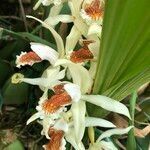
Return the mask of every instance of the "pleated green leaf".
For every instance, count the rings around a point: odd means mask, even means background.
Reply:
[[[131,93],[131,91],[147,81],[150,80],[149,69],[150,71],[150,30],[149,26],[150,22],[150,16],[149,9],[150,1],[148,0],[136,1],[138,0],[126,0],[122,1],[118,0],[107,0],[106,5],[104,19],[102,35],[101,45],[98,63],[96,78],[94,85],[93,93],[97,93],[101,94],[105,93],[105,95],[109,95],[114,98],[115,96],[119,100],[123,99],[126,96]],[[121,91],[125,88],[127,89],[125,94]],[[144,71],[144,75],[142,74]]]
[[[149,9],[150,1],[148,0],[136,1],[138,0],[116,0],[110,1],[112,0],[107,0],[106,3],[103,27],[101,43],[97,69],[96,78],[94,83],[93,94],[102,94],[118,100],[121,100],[131,93],[140,86],[146,82],[150,80],[150,30],[149,26],[150,22],[150,16]],[[100,112],[96,112],[97,114]]]

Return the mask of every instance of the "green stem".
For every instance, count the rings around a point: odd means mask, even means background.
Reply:
[[[129,102],[130,104],[130,111],[131,119],[133,119],[129,121],[129,125],[130,125],[134,126],[134,122],[135,108],[137,96],[137,92],[135,90],[132,94],[132,96]],[[134,129],[131,129],[129,133],[128,132],[127,146],[127,150],[135,150],[136,148],[136,142],[134,134]]]

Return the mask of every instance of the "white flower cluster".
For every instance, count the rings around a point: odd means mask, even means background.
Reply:
[[[114,124],[104,119],[92,117],[87,115],[86,102],[91,103],[107,110],[124,115],[130,119],[129,111],[125,105],[108,97],[100,95],[92,95],[90,94],[96,69],[96,60],[99,50],[99,38],[101,31],[101,27],[102,23],[104,2],[103,0],[72,0],[66,1],[68,4],[71,10],[71,14],[67,15],[59,14],[63,4],[65,1],[57,0],[39,0],[34,8],[37,8],[41,2],[44,5],[53,5],[51,9],[49,17],[44,22],[32,16],[28,16],[28,18],[33,18],[39,22],[52,33],[57,45],[57,51],[46,45],[30,42],[32,51],[28,52],[22,52],[20,56],[17,56],[16,62],[17,68],[26,65],[33,65],[34,63],[38,63],[44,60],[49,61],[50,65],[43,73],[43,75],[39,78],[26,78],[21,74],[15,74],[12,78],[12,82],[15,83],[25,82],[34,85],[38,85],[43,92],[43,95],[40,99],[37,107],[36,108],[37,112],[27,121],[27,125],[38,118],[38,122],[44,127],[40,134],[47,136],[45,137],[50,140],[49,143],[43,146],[47,150],[54,148],[60,150],[66,149],[65,148],[66,141],[70,143],[76,150],[84,150],[85,148],[82,142],[86,127],[92,127],[96,126],[108,128],[115,128],[115,129],[111,129],[105,132],[98,138],[96,142],[92,142],[89,147],[89,150],[101,150],[99,149],[113,150],[117,149],[112,142],[103,140],[104,138],[109,137],[114,134],[125,134],[133,127],[129,127],[125,129],[117,129]],[[62,39],[59,34],[55,31],[54,26],[60,22],[73,22],[73,26],[69,34],[66,39],[66,43],[64,44]],[[79,40],[82,46],[79,50],[74,51],[76,45]],[[49,89],[54,91],[54,95],[49,98],[48,94]],[[90,70],[84,67],[85,63],[90,61]],[[84,39],[80,40],[83,35]]]

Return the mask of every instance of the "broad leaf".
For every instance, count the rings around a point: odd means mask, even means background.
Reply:
[[[129,1],[131,0],[122,1],[116,0],[114,1],[107,1],[106,6],[106,12],[105,12],[103,28],[102,39],[99,60],[98,67],[95,84],[94,89],[94,93],[98,92],[102,93],[111,87],[122,81],[126,81],[139,74],[147,68],[149,67],[150,63],[150,59],[148,59],[150,55],[149,47],[150,47],[149,37],[150,35],[150,31],[148,23],[150,16],[148,13],[149,9],[148,7],[149,1],[145,0],[138,2],[135,0]]]
[[[93,90],[93,94],[103,94],[118,100],[121,100],[131,93],[140,86],[146,82],[150,80],[150,58],[149,60],[150,54],[150,39],[149,41],[150,33],[149,23],[150,19],[149,7],[150,1],[148,0],[144,0],[140,1],[134,0],[126,0],[122,1],[118,0],[107,0],[106,4],[103,27],[101,44],[100,47],[100,52],[98,62],[96,77]],[[104,113],[99,111],[95,116]]]
[[[1,111],[1,110],[3,102],[3,98],[1,94],[1,90],[0,92],[0,113]]]
[[[13,69],[12,69],[10,64],[8,64],[10,63],[0,59],[0,87],[2,87],[5,82],[6,79],[7,81],[7,79],[11,74],[13,71]]]
[[[28,97],[29,91],[28,93],[29,88],[28,88],[29,86],[28,85],[24,83],[18,84],[16,85],[11,83],[11,79],[12,78],[8,79],[6,83],[4,85],[2,89],[2,93],[3,99],[5,104],[16,104],[18,105],[28,101]]]
[[[9,35],[13,36],[14,38],[21,39],[19,38],[26,40],[24,41],[32,42],[30,41],[34,42],[41,43],[49,46],[55,48],[55,46],[51,43],[37,36],[32,34],[33,33],[21,32],[16,32],[9,30],[0,28],[1,32],[0,40],[2,37],[2,36]]]
[[[144,122],[150,120],[150,97],[148,97],[146,98],[139,102],[141,103],[138,104],[142,111],[136,113],[135,117],[135,121],[136,120],[140,122]]]
[[[150,135],[148,135],[144,138],[136,138],[137,146],[137,150],[149,150],[150,146],[149,148],[150,144],[150,140],[148,139],[150,139]]]
[[[15,141],[11,143],[11,144],[4,148],[4,150],[16,150],[14,149],[20,150],[24,150],[23,144],[18,140],[15,140]]]

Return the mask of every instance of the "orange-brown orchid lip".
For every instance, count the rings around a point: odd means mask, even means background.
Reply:
[[[40,57],[34,52],[32,51],[29,52],[23,55],[19,58],[19,62],[23,64],[27,64],[32,65],[33,63],[42,61]]]
[[[86,4],[84,10],[88,16],[90,16],[93,20],[97,20],[101,18],[103,15],[103,10],[104,12],[103,7],[104,6],[101,6],[100,0],[94,0],[90,3],[92,4]]]
[[[62,142],[62,139],[64,135],[64,132],[61,130],[56,130],[52,128],[50,128],[49,133],[51,138],[49,142],[45,145],[44,146],[45,150],[60,150]]]
[[[83,42],[83,47],[76,51],[73,51],[70,56],[70,60],[75,63],[81,63],[85,61],[93,59],[94,57],[92,53],[89,49],[88,46],[89,44],[94,42],[95,41],[85,40]]]
[[[64,85],[65,84],[61,84],[57,85],[53,87],[55,94],[61,94],[65,92]]]
[[[71,98],[68,94],[67,92],[62,92],[64,93],[54,95],[49,99],[45,101],[42,105],[42,107],[45,112],[45,113],[50,114],[50,113],[54,113],[63,106],[67,105],[71,103]]]

